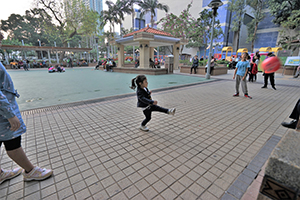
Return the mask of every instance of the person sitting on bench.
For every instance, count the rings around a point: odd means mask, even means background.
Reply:
[[[290,122],[282,122],[281,125],[287,128],[296,129],[299,119],[300,109],[300,99],[299,99],[296,104],[292,112],[289,117],[289,118],[294,119]]]
[[[149,64],[151,68],[155,68],[155,65],[152,59],[150,57],[149,60]]]

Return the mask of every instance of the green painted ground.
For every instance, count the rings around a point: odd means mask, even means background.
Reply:
[[[31,70],[27,72],[22,70],[8,70],[14,82],[15,87],[21,96],[17,101],[21,110],[26,110],[48,106],[93,99],[123,94],[133,93],[134,91],[129,88],[131,81],[136,75],[134,74],[130,74],[105,72],[98,70],[93,70],[93,68],[75,68],[71,69],[66,69],[66,73],[48,73],[47,70]],[[148,86],[150,90],[155,89],[181,85],[205,81],[208,81],[204,78],[173,74],[171,75],[159,75],[155,76],[151,75],[147,75],[149,85]]]

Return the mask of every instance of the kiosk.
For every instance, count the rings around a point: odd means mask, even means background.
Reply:
[[[274,47],[273,49],[272,47],[272,52],[277,56],[279,51],[284,50],[280,47]]]
[[[222,48],[222,55],[221,59],[226,59],[224,60],[230,61],[231,59],[232,54],[233,50],[233,48],[229,46],[227,47]]]

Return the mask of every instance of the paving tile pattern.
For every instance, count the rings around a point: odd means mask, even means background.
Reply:
[[[97,102],[69,107],[39,111],[23,112],[23,117],[28,129],[27,133],[22,138],[22,145],[32,163],[42,167],[54,169],[54,176],[44,181],[23,182],[21,175],[0,185],[0,199],[133,199],[200,199],[204,200],[225,199],[232,199],[232,193],[224,193],[238,184],[240,190],[245,190],[259,169],[250,167],[253,162],[257,163],[261,162],[260,157],[264,158],[259,153],[272,138],[281,138],[287,130],[279,125],[282,121],[287,120],[295,102],[299,97],[300,87],[278,86],[276,91],[270,89],[262,90],[259,84],[248,84],[249,91],[253,99],[247,99],[243,97],[233,97],[235,81],[225,80],[221,81],[153,93],[153,98],[158,101],[161,106],[169,108],[174,107],[178,108],[174,117],[161,113],[153,113],[152,118],[148,125],[150,131],[146,133],[139,130],[139,125],[144,117],[141,110],[136,107],[136,97],[126,97],[119,99]],[[1,168],[11,168],[17,165],[8,158],[7,153],[1,153]],[[243,194],[236,191],[237,198],[241,198]]]

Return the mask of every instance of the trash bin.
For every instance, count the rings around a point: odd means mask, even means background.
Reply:
[[[165,68],[169,69],[168,70],[168,74],[171,73],[173,73],[174,65],[174,56],[172,55],[167,55],[169,56],[165,58]]]

